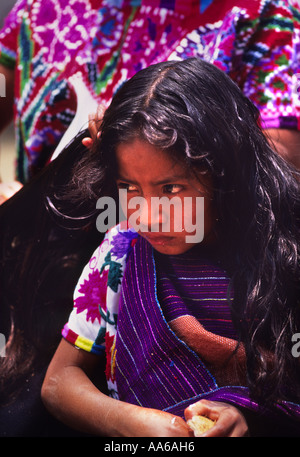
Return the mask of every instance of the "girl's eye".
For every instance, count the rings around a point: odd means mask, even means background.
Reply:
[[[175,194],[179,192],[183,189],[183,186],[176,184],[168,184],[164,186],[164,193],[171,194]]]
[[[135,185],[123,182],[117,182],[117,187],[120,189],[124,189],[128,191],[126,192],[132,192],[137,191],[137,187]]]

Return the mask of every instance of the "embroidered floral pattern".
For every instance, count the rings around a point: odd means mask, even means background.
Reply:
[[[82,295],[76,298],[74,302],[74,305],[77,310],[77,314],[87,310],[87,314],[86,316],[87,320],[91,320],[93,323],[97,318],[99,322],[100,320],[99,309],[101,308],[106,312],[106,294],[107,286],[108,270],[104,270],[101,275],[98,270],[94,270],[89,274],[88,279],[84,279],[83,283],[81,285],[78,290]]]
[[[115,360],[116,356],[115,341],[120,293],[120,286],[128,256],[138,237],[137,233],[119,225],[109,231],[102,243],[92,256],[89,262],[84,269],[77,285],[74,296],[74,307],[69,320],[63,330],[63,336],[71,343],[97,354],[102,354],[105,346],[106,359],[106,374],[110,393],[117,399],[117,389],[115,381]]]
[[[112,241],[112,246],[111,253],[118,259],[122,258],[124,255],[128,255],[135,242],[137,237],[136,232],[132,231],[122,231],[124,232],[120,232],[115,236]]]

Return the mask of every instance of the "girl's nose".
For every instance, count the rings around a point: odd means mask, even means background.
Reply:
[[[140,221],[141,229],[150,232],[158,232],[162,230],[162,226],[164,222],[165,218],[163,214],[163,209],[154,204],[155,200],[154,196],[149,198],[145,198],[142,207],[141,205]]]
[[[147,232],[158,232],[162,230],[162,227],[166,221],[167,217],[164,212],[162,207],[154,204],[153,197],[134,197],[129,201],[128,206],[130,214],[130,222],[134,227],[140,231]],[[134,208],[137,211],[131,212]]]

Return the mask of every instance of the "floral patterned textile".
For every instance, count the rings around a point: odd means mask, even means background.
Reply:
[[[114,370],[114,364],[115,358],[114,349],[117,326],[117,320],[121,290],[120,286],[129,253],[136,241],[138,234],[133,230],[123,230],[121,224],[107,233],[103,241],[94,253],[82,273],[74,293],[74,307],[69,319],[62,332],[63,337],[71,343],[82,349],[95,354],[100,355],[106,352],[107,362],[106,374],[109,390],[115,397],[117,394]]]
[[[99,102],[103,102],[107,105],[120,85],[140,69],[158,61],[198,56],[214,63],[228,73],[259,108],[266,127],[278,127],[299,128],[299,106],[298,93],[300,13],[297,0],[170,0],[46,0],[18,0],[8,17],[0,34],[0,63],[16,70],[15,98],[15,118],[18,155],[17,178],[23,182],[46,164],[75,115],[77,103],[75,92],[68,78],[79,72],[91,95]]]

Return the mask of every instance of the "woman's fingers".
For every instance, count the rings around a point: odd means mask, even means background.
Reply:
[[[89,115],[89,122],[88,127],[91,137],[87,137],[83,138],[82,143],[85,147],[90,148],[91,148],[94,142],[100,135],[99,128],[105,111],[105,107],[103,104],[99,104],[101,105],[98,105],[97,112]]]

